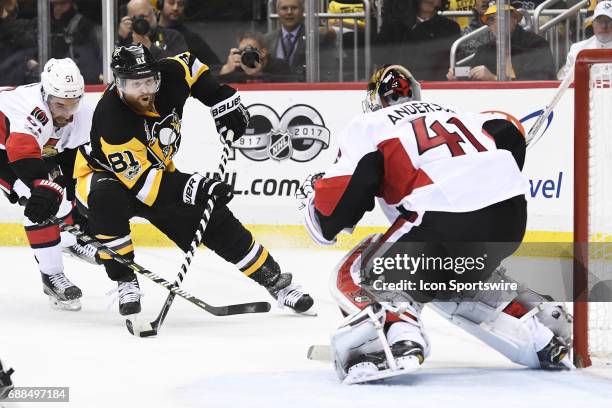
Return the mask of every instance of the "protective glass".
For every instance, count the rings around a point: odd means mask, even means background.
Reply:
[[[161,81],[159,75],[149,77],[134,79],[119,78],[117,81],[117,85],[122,92],[122,93],[132,95],[138,95],[151,94],[156,93],[159,89]]]

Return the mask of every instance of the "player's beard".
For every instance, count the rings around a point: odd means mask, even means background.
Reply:
[[[126,98],[127,102],[131,105],[134,110],[141,112],[153,111],[155,110],[154,105],[155,97],[155,93],[151,94],[147,94],[136,96],[131,96],[131,95]]]
[[[53,119],[53,123],[54,127],[58,127],[59,128],[63,127],[72,122],[73,118],[73,116],[68,117],[70,118],[60,117],[54,117]]]

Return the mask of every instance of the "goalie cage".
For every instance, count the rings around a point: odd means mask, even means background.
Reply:
[[[575,66],[574,121],[574,331],[574,361],[577,367],[588,367],[594,362],[612,365],[612,49],[582,50],[578,55]]]

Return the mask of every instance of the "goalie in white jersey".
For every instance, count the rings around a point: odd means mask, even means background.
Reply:
[[[337,234],[345,229],[352,229],[366,212],[374,208],[376,198],[392,225],[384,235],[369,236],[342,260],[332,278],[332,291],[346,319],[332,337],[332,350],[339,377],[348,383],[363,382],[406,373],[419,366],[429,354],[429,343],[420,318],[422,304],[441,297],[445,302],[431,302],[433,308],[517,363],[532,367],[561,368],[568,350],[570,318],[560,304],[541,306],[545,299],[531,291],[502,292],[485,302],[476,291],[470,298],[448,299],[444,291],[412,290],[383,290],[375,284],[376,272],[372,273],[374,259],[394,259],[405,254],[417,257],[424,253],[450,257],[489,251],[489,257],[479,278],[485,282],[512,281],[496,269],[501,261],[516,250],[524,236],[527,216],[526,199],[527,183],[521,172],[525,156],[525,138],[511,122],[491,115],[468,113],[420,100],[420,86],[403,66],[391,65],[378,70],[370,81],[365,104],[369,112],[354,119],[339,138],[338,160],[325,172],[309,177],[297,193],[309,233],[316,242],[327,245],[335,243]],[[419,271],[412,280],[434,278]],[[495,329],[485,330],[480,324],[486,321]],[[458,278],[460,273],[453,270],[447,278]],[[505,243],[490,248],[486,243]]]
[[[94,247],[81,245],[70,233],[60,231],[58,224],[51,224],[44,222],[52,215],[69,224],[73,223],[71,214],[74,195],[74,182],[72,178],[76,148],[88,142],[93,112],[93,107],[83,102],[84,82],[76,64],[70,59],[51,59],[45,64],[41,77],[41,82],[0,91],[0,188],[13,204],[27,198],[24,211],[24,225],[27,238],[32,248],[42,276],[44,293],[48,295],[52,306],[63,309],[79,310],[82,293],[63,273],[62,250],[94,262]]]

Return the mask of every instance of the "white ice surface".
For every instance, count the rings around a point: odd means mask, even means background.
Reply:
[[[58,312],[49,308],[32,255],[28,248],[0,248],[0,357],[16,370],[13,379],[17,386],[70,386],[70,407],[282,407],[286,408],[351,407],[512,407],[612,407],[612,382],[593,370],[559,373],[522,369],[426,309],[423,317],[432,340],[432,354],[422,369],[413,375],[380,384],[349,386],[340,385],[331,365],[305,359],[310,344],[327,344],[329,335],[342,318],[327,291],[328,273],[342,255],[341,251],[277,250],[271,251],[284,270],[293,272],[296,280],[316,298],[317,318],[294,315],[274,308],[269,314],[225,317],[214,317],[178,297],[158,337],[143,339],[129,335],[115,304],[108,310],[106,292],[114,287],[101,268],[65,257],[66,273],[84,292],[82,312]],[[185,288],[213,305],[272,299],[266,292],[208,251],[199,251],[186,277]],[[176,276],[182,257],[179,250],[137,248],[137,261],[170,280]],[[141,286],[144,292],[142,320],[153,320],[168,292],[142,277]],[[48,404],[0,403],[4,407],[40,407]]]

